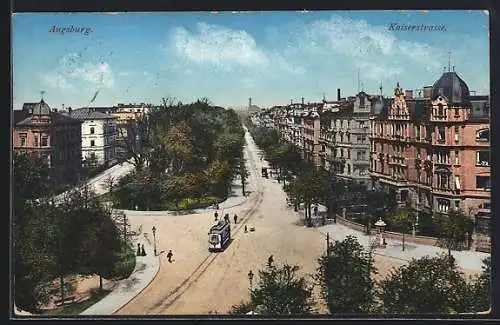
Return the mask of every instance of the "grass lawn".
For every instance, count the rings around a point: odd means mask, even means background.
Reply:
[[[107,291],[103,290],[105,291],[93,293],[90,298],[82,302],[74,303],[66,305],[53,309],[43,311],[41,315],[52,315],[56,316],[57,315],[61,316],[66,315],[78,315],[85,310],[99,301],[107,295],[111,291]]]
[[[214,196],[208,196],[203,198],[195,199],[184,198],[178,205],[178,210],[188,210],[201,208],[205,208],[214,204],[214,203],[223,201],[223,199],[218,198]],[[167,202],[162,206],[167,210],[177,210],[177,206],[171,202]]]
[[[185,198],[179,202],[178,206],[178,210],[189,210],[209,207],[210,206],[216,203],[219,203],[225,200],[227,198],[220,198],[213,196],[205,196],[207,197],[197,198],[198,199]],[[98,200],[103,204],[111,202],[115,202],[113,196],[108,192],[97,197]],[[177,210],[177,206],[172,202],[165,202],[160,206],[162,206],[160,210],[167,210],[172,211]],[[119,206],[115,206],[115,208],[120,208]]]

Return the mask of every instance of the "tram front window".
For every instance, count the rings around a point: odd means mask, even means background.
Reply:
[[[210,242],[215,244],[219,242],[219,236],[215,234],[212,234],[210,237]]]

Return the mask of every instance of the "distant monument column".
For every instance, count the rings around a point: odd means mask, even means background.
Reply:
[[[248,105],[248,109],[250,112],[252,105],[252,99],[250,96]]]

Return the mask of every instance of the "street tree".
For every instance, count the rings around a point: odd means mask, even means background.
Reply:
[[[226,186],[231,178],[231,169],[227,160],[221,160],[217,159],[212,162],[209,167],[205,172],[210,185],[213,191],[218,195],[223,196],[227,194],[227,188]]]
[[[467,238],[467,234],[472,233],[474,227],[474,223],[470,218],[460,211],[454,211],[450,211],[447,215],[443,214],[439,215],[439,237],[437,243],[440,247],[448,248],[448,255],[451,260],[451,249],[460,249],[462,245]]]
[[[50,172],[45,159],[41,156],[35,153],[21,153],[13,152],[13,185],[14,199],[20,201],[39,198],[48,194],[49,176]]]
[[[191,129],[186,122],[179,122],[179,123],[171,127],[167,134],[167,144],[168,152],[171,158],[170,171],[176,175],[182,174],[187,166],[195,159],[194,150],[195,150],[193,140],[191,133]]]
[[[402,250],[405,251],[405,237],[406,233],[410,231],[414,218],[413,214],[409,209],[405,208],[401,208],[392,213],[387,221],[390,222],[391,229],[402,233]]]
[[[245,196],[246,196],[245,188],[246,182],[248,178],[250,175],[246,166],[245,163],[244,159],[241,159],[239,165],[239,173],[241,181],[242,191],[242,195]]]
[[[481,312],[488,311],[491,307],[491,297],[492,293],[491,282],[491,257],[489,256],[483,260],[482,272],[479,276],[475,278],[472,287],[472,301],[471,305],[474,312]]]
[[[150,146],[152,125],[154,120],[150,118],[150,115],[146,114],[138,114],[135,119],[135,123],[128,128],[125,135],[125,130],[121,128],[119,129],[120,137],[123,141],[118,142],[118,146],[124,151],[124,158],[132,157],[132,163],[136,171],[140,171],[145,167],[146,163],[149,159]]]
[[[329,248],[327,253],[319,258],[317,272],[315,275],[316,282],[320,285],[322,295],[325,300],[331,314],[340,313],[367,313],[371,311],[374,301],[374,284],[371,275],[376,272],[373,257],[371,252],[365,250],[353,236],[348,236],[342,241],[335,241]]]
[[[53,234],[56,232],[56,227],[51,218],[51,212],[47,203],[42,201],[41,203],[26,203],[22,211],[18,209],[15,213],[14,218],[22,215],[24,217],[16,223],[14,229],[14,240],[13,244],[14,248],[14,288],[15,302],[18,307],[29,312],[38,312],[39,308],[49,300],[50,294],[48,283],[52,280],[54,274],[57,269],[57,255],[53,248],[53,244],[56,239]]]
[[[117,186],[116,178],[114,177],[110,174],[109,176],[108,174],[104,180],[104,187],[108,193],[112,196],[113,194],[113,189],[114,191],[116,184]]]
[[[377,297],[380,302],[380,313],[414,314],[431,313],[435,314],[468,312],[470,308],[470,301],[471,289],[454,260],[450,267],[450,259],[445,255],[433,257],[428,256],[418,259],[413,259],[408,264],[395,269],[384,279],[378,283]]]
[[[205,191],[207,182],[205,174],[200,172],[193,173],[189,172],[180,177],[179,178],[179,182],[178,186],[183,187],[184,191],[187,198],[199,199]]]
[[[305,219],[309,227],[313,227],[311,209],[313,204],[318,204],[325,201],[328,196],[328,191],[329,181],[324,172],[318,169],[311,169],[299,174],[296,179],[292,183],[293,192],[300,198],[300,201],[304,202],[305,208]]]
[[[82,269],[85,269],[87,274],[99,274],[99,290],[103,291],[103,277],[112,273],[114,266],[119,260],[118,255],[121,249],[121,243],[118,230],[110,215],[110,212],[101,208],[99,209],[87,210],[87,217],[90,219],[89,224],[82,237],[83,237],[80,246],[81,261]]]
[[[313,286],[303,277],[298,274],[299,266],[286,264],[280,265],[273,263],[258,272],[258,281],[255,288],[251,292],[251,299],[249,303],[243,302],[233,307],[233,313],[238,312],[243,312],[250,309],[260,315],[306,315],[314,313],[315,302],[313,298]]]

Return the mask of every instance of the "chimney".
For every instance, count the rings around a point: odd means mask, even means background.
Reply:
[[[290,102],[291,106],[293,103],[293,99],[291,99]]]
[[[341,91],[339,87],[337,90],[337,101],[340,101],[341,99],[341,92],[339,91]]]
[[[302,97],[301,100],[302,105],[304,105],[304,97]]]
[[[71,117],[72,112],[72,108],[70,107],[68,107],[68,113]]]
[[[405,90],[405,99],[412,99],[413,97],[413,90]]]
[[[432,93],[432,86],[424,86],[423,88],[424,98],[430,98]]]
[[[249,101],[248,107],[251,108],[252,104],[252,99],[250,96]]]

